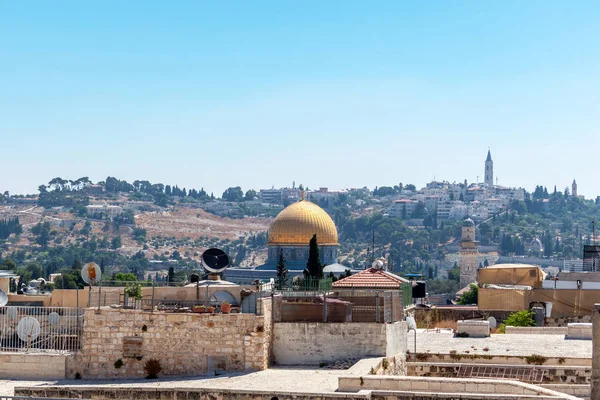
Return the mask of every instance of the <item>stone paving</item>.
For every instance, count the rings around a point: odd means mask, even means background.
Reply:
[[[454,338],[452,333],[444,332],[439,333],[422,331],[417,332],[416,338],[417,344],[417,353],[429,352],[434,353],[449,354],[450,351],[455,350],[459,353],[482,354],[495,355],[528,356],[534,353],[549,357],[592,358],[592,340],[583,340],[565,339],[564,335],[506,334],[494,334],[487,338]],[[410,331],[408,335],[408,348],[410,352],[414,352],[414,331]],[[489,349],[484,352],[484,348]]]
[[[38,386],[42,385],[79,386],[126,387],[147,387],[208,388],[250,390],[265,390],[295,392],[334,392],[338,385],[338,376],[346,376],[359,373],[352,370],[337,370],[314,367],[274,367],[268,370],[252,373],[225,374],[220,376],[212,377],[168,378],[160,378],[156,380],[104,380],[100,381],[82,380],[40,381],[10,380],[0,380],[0,395],[14,395],[14,387]]]

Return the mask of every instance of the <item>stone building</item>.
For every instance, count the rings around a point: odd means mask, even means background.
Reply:
[[[463,222],[462,231],[462,236],[459,253],[460,277],[460,285],[462,289],[477,280],[478,256],[478,243],[475,239],[475,223],[469,218]]]

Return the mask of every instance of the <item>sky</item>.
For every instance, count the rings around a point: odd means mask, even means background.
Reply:
[[[219,196],[228,186],[241,186],[243,190],[299,185],[337,189],[414,183],[419,187],[434,179],[455,182],[483,180],[484,160],[490,147],[499,184],[533,189],[538,184],[561,190],[576,178],[580,193],[592,198],[600,194],[597,159],[600,146],[600,2],[582,0],[575,2],[546,0],[510,1],[261,1],[206,2],[196,1],[24,1],[0,3],[0,192],[37,193],[37,187],[55,177],[73,180],[86,175],[94,182],[113,176],[130,182],[137,179],[205,190]]]

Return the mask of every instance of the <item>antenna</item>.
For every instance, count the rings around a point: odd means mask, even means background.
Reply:
[[[373,230],[372,233],[372,245],[371,260],[371,264],[373,264],[375,251],[375,230]]]
[[[201,257],[202,264],[205,269],[212,274],[217,274],[224,271],[229,265],[229,258],[227,254],[222,250],[215,248],[210,248],[203,253]]]

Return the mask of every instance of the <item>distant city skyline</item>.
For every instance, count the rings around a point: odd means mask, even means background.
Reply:
[[[112,176],[129,181],[142,179],[189,188],[203,188],[219,197],[228,186],[241,186],[243,190],[288,186],[294,181],[314,189],[322,185],[334,189],[414,184],[419,187],[432,180],[483,182],[485,156],[491,147],[495,183],[533,190],[537,184],[563,191],[576,178],[579,193],[594,199],[600,192],[595,149],[600,148],[600,54],[595,50],[600,32],[600,2],[508,1],[495,3],[464,0],[454,3],[384,2],[372,7],[363,2],[258,2],[227,5],[183,1],[172,4],[135,1],[75,2],[0,3],[0,34],[3,38],[0,68],[3,84],[0,99],[0,141],[3,150],[0,190],[18,194],[37,193],[37,187],[57,176],[72,180],[86,175],[95,182]]]

